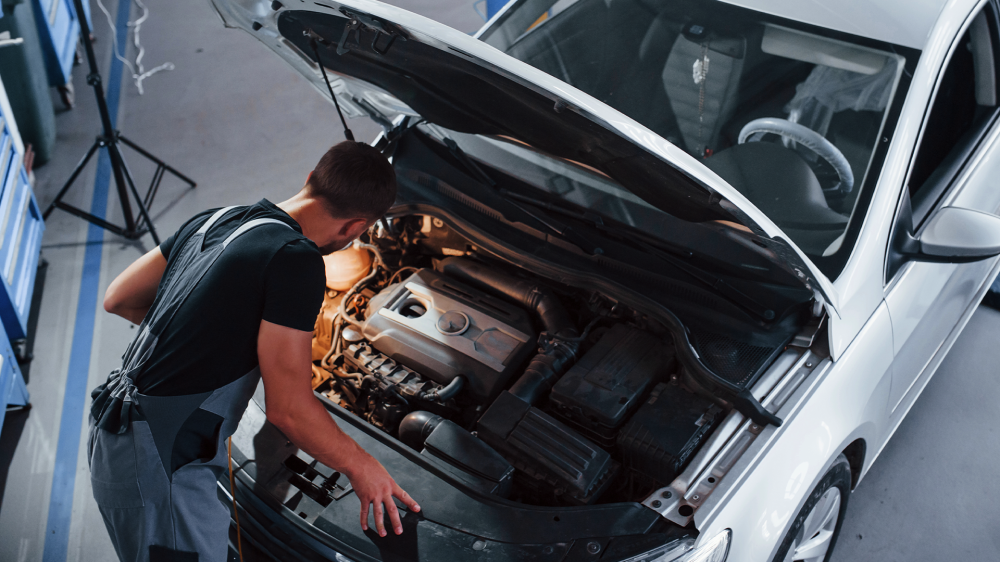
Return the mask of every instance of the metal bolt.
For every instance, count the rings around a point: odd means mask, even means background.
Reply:
[[[438,218],[432,218],[432,223],[435,228],[441,228],[445,225],[444,224],[442,220]]]
[[[552,546],[545,546],[542,551],[543,554],[548,555],[553,554],[554,550]]]
[[[661,496],[668,499],[672,497],[672,492],[668,490],[663,492],[662,492]]]
[[[658,508],[662,505],[660,501],[658,500],[654,500],[651,504],[653,508]]]
[[[751,426],[751,430],[755,431],[760,429],[759,425],[757,424],[752,424]]]
[[[596,542],[590,542],[587,546],[587,551],[592,554],[596,554],[600,552],[601,548],[600,544]]]
[[[696,502],[700,500],[700,496],[698,494],[694,494],[691,499]]]
[[[804,365],[808,368],[809,368],[813,367],[813,363],[809,362],[808,362]]]
[[[474,551],[480,551],[484,549],[486,545],[486,542],[481,540],[477,540],[473,543],[472,547]]]

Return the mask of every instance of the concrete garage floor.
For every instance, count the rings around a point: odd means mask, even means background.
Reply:
[[[325,148],[342,139],[334,108],[268,50],[242,31],[224,29],[206,0],[146,0],[152,13],[141,29],[147,69],[170,60],[177,68],[146,79],[141,97],[126,73],[122,82],[118,126],[132,139],[199,183],[193,191],[171,177],[165,180],[152,211],[161,237],[166,237],[194,213],[210,207],[254,202],[264,196],[276,202],[296,191]],[[135,327],[102,311],[99,304],[108,283],[132,261],[154,246],[149,236],[134,243],[89,227],[85,222],[57,210],[48,222],[42,251],[49,264],[29,382],[33,410],[9,415],[0,440],[0,560],[13,562],[114,560],[114,554],[91,493],[85,454],[87,394],[116,366]],[[1000,328],[1000,312],[981,309],[853,498],[835,560],[935,561],[957,559],[1000,560],[1000,485],[994,475],[1000,451],[997,435],[1000,349],[995,344]],[[58,148],[54,160],[36,171],[38,204],[46,207],[99,130],[95,103],[81,66],[74,73],[78,107],[58,115]],[[400,0],[391,2],[471,33],[482,23],[469,0]],[[113,36],[95,1],[93,7],[97,52],[108,87],[115,82],[108,74]],[[92,162],[66,201],[91,209],[97,166]],[[153,168],[133,153],[126,152],[137,178],[147,182]],[[364,119],[350,122],[358,138],[372,138],[378,129]],[[113,196],[108,207],[110,221],[122,222]],[[113,20],[118,14],[115,0],[106,1]]]

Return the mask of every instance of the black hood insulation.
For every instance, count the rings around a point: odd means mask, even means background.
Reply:
[[[549,154],[583,163],[601,171],[646,201],[675,216],[693,222],[716,220],[741,221],[720,204],[723,199],[668,163],[608,129],[564,102],[468,60],[459,52],[449,53],[416,40],[407,40],[404,32],[394,25],[360,13],[356,19],[308,11],[286,10],[279,15],[278,28],[281,35],[297,48],[300,56],[312,63],[316,62],[309,37],[321,37],[319,48],[324,65],[334,72],[365,81],[392,94],[430,122],[462,133],[511,136]],[[362,24],[366,22],[379,26],[382,31]],[[349,33],[342,43],[342,35],[349,29]]]

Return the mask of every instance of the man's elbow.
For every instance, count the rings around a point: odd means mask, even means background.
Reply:
[[[269,422],[283,432],[287,434],[294,429],[295,422],[292,413],[283,408],[274,407],[266,408],[266,417]]]
[[[114,314],[121,314],[123,307],[123,303],[119,295],[118,295],[114,285],[111,285],[106,291],[103,303],[104,310],[109,313]]]

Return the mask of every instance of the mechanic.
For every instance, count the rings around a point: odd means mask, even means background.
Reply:
[[[264,384],[267,419],[305,452],[348,477],[360,504],[361,527],[367,532],[371,505],[378,535],[385,536],[384,514],[388,516],[396,535],[403,531],[393,496],[415,512],[421,509],[373,457],[341,431],[311,389],[311,342],[313,326],[324,296],[325,272],[323,255],[345,248],[385,213],[396,197],[394,168],[380,152],[366,144],[345,141],[329,149],[308,177],[304,187],[290,199],[276,205],[264,199],[252,205],[206,211],[192,218],[163,243],[137,260],[111,283],[104,298],[105,309],[139,325],[136,336],[124,353],[122,366],[92,392],[89,456],[93,492],[119,558],[123,561],[224,561],[228,554],[229,509],[217,497],[217,480],[228,469],[227,439],[233,434],[261,378]]]

